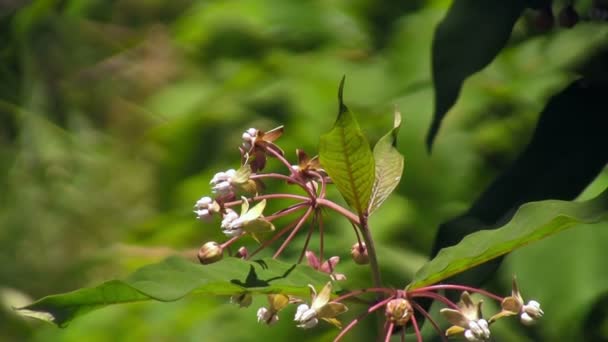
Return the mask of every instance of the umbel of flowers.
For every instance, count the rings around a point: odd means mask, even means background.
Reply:
[[[526,302],[522,296],[514,277],[511,295],[504,297],[476,288],[453,284],[437,284],[411,289],[386,288],[382,284],[371,232],[367,220],[374,206],[378,206],[382,199],[354,212],[327,198],[327,188],[339,180],[332,180],[317,157],[311,157],[302,150],[296,150],[295,163],[291,163],[276,142],[285,131],[282,126],[266,132],[255,128],[245,130],[240,148],[241,167],[216,173],[210,181],[211,195],[204,196],[195,203],[194,212],[199,220],[209,222],[218,216],[219,228],[226,237],[224,242],[207,241],[203,244],[198,254],[201,264],[209,264],[221,260],[226,252],[233,257],[250,259],[263,249],[274,247],[273,258],[278,258],[298,233],[303,233],[308,222],[306,236],[297,263],[307,262],[309,266],[328,275],[328,282],[320,289],[310,285],[310,299],[295,297],[280,293],[268,294],[268,305],[257,309],[257,321],[266,325],[274,325],[280,318],[281,311],[290,305],[297,305],[293,322],[298,328],[307,329],[317,327],[322,321],[341,329],[334,340],[340,340],[361,321],[374,312],[383,313],[385,320],[383,335],[387,342],[397,327],[404,340],[406,328],[410,328],[421,342],[420,323],[415,317],[424,317],[444,340],[456,335],[469,341],[488,341],[491,337],[491,327],[500,319],[516,315],[524,325],[534,324],[543,314],[540,304],[533,300]],[[341,256],[326,257],[323,215],[328,210],[342,216],[353,225],[354,243],[349,253],[356,264],[370,266],[374,286],[362,289],[341,292],[339,296],[334,295],[332,283],[346,279],[345,275],[336,271]],[[446,306],[439,313],[452,325],[445,332],[418,301],[430,298]],[[347,311],[349,302],[369,302],[369,293],[376,296],[366,309],[344,326],[338,318]],[[299,189],[297,193],[264,193],[265,183],[270,181],[282,182]],[[500,303],[501,311],[490,316],[484,315],[481,300],[475,302],[472,293]],[[396,186],[400,178],[400,173],[391,175],[391,185],[373,183],[375,189],[381,188],[380,195],[374,192],[375,197],[387,196]],[[242,245],[233,252],[232,246],[248,235],[260,244],[252,252]],[[231,298],[232,302],[242,307],[248,307],[252,301],[250,293],[245,292]],[[284,167],[285,173],[263,172],[269,159],[274,159]],[[277,212],[265,213],[267,201],[278,201],[289,204]],[[384,146],[393,147],[401,117],[396,112],[394,128],[387,137],[394,139]],[[342,84],[339,95],[340,103],[340,120],[349,121],[348,110],[342,102]],[[447,291],[459,291],[461,300],[456,304],[441,293]],[[309,244],[314,234],[319,240],[317,251],[309,250]],[[275,226],[278,218],[294,217],[289,223]],[[394,163],[402,160],[393,158]]]

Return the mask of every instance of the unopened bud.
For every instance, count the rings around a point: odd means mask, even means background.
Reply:
[[[234,256],[238,258],[245,259],[248,257],[248,251],[245,246],[241,246],[235,254]]]
[[[356,242],[351,248],[351,254],[352,258],[355,262],[356,263],[360,265],[368,264],[369,262],[369,258],[367,249],[365,243],[360,243]]]
[[[559,20],[560,26],[568,28],[571,28],[577,24],[579,20],[579,15],[571,4],[562,9],[559,14]]]
[[[203,264],[210,264],[218,261],[222,259],[223,255],[223,249],[217,242],[211,241],[206,243],[199,249],[198,256],[199,261]]]
[[[242,293],[231,296],[231,300],[230,298],[231,303],[239,305],[239,307],[248,307],[251,305],[252,301],[252,297],[251,293],[247,292],[243,292],[245,293]]]
[[[539,31],[544,32],[550,30],[554,25],[555,20],[551,6],[547,6],[540,9],[538,14],[535,19],[535,26]]]
[[[412,307],[408,300],[401,298],[397,298],[392,300],[387,303],[385,313],[388,319],[396,325],[400,326],[404,326],[410,320],[413,313]]]

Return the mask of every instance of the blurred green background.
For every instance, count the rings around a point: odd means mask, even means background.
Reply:
[[[428,256],[438,224],[464,211],[480,192],[525,146],[547,99],[573,79],[566,68],[608,44],[608,30],[599,24],[583,23],[570,30],[557,28],[547,33],[536,33],[529,14],[516,25],[511,43],[488,68],[466,81],[462,96],[445,121],[430,156],[423,145],[433,106],[430,70],[430,49],[434,28],[449,6],[450,1],[398,0],[242,0],[238,1],[162,0],[27,0],[0,1],[0,261],[0,341],[108,341],[112,340],[191,341],[331,340],[338,332],[329,325],[309,331],[296,330],[287,313],[271,328],[257,324],[255,314],[266,298],[257,298],[249,309],[238,309],[225,298],[189,297],[174,303],[143,303],[105,308],[78,319],[65,329],[16,317],[9,308],[45,295],[67,291],[125,275],[140,266],[179,252],[191,258],[203,241],[222,239],[217,222],[208,225],[196,220],[191,210],[195,200],[211,192],[208,183],[213,173],[238,166],[241,133],[250,126],[265,130],[283,124],[287,133],[277,142],[294,161],[296,147],[315,153],[320,134],[330,129],[337,111],[337,86],[342,75],[346,75],[345,99],[373,143],[391,127],[394,105],[405,117],[398,146],[406,158],[405,175],[397,191],[371,221],[387,286],[403,287]],[[496,341],[608,341],[608,275],[604,265],[608,226],[572,229],[509,255],[489,287],[508,294],[511,275],[516,273],[525,295],[540,300],[547,314],[539,325],[529,330],[507,320],[495,324]],[[346,284],[359,287],[370,282],[367,268],[356,267],[347,256],[354,237],[346,221],[334,218],[328,220],[329,253],[344,258],[337,269],[350,277]],[[373,341],[375,323],[370,319],[346,337],[348,341]],[[584,194],[592,197],[608,185],[608,172],[604,172]],[[294,247],[284,255],[292,258],[299,252]],[[357,315],[353,307],[344,319]]]

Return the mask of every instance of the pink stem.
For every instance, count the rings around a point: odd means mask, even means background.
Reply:
[[[425,292],[429,291],[442,290],[449,290],[466,291],[475,292],[496,300],[502,302],[504,298],[484,290],[462,285],[442,284],[438,285],[433,285],[413,290],[410,291],[410,293]]]
[[[244,235],[242,234],[235,236],[231,238],[219,246],[223,249],[229,246],[234,242]]]
[[[250,176],[250,179],[258,179],[271,178],[275,179],[282,180],[292,183],[295,183],[295,180],[291,177],[278,173],[264,173],[262,174],[254,174]]]
[[[357,226],[355,226],[351,221],[351,224],[355,233],[359,247],[359,252],[362,253],[364,249],[363,248],[361,239],[358,229],[357,231]]]
[[[269,148],[264,149],[271,154],[284,164],[289,170],[291,174],[291,175],[295,175],[297,172],[289,162],[280,154],[274,150]],[[313,198],[317,197],[315,193],[309,188],[306,185],[306,184],[299,180],[294,177],[288,177],[290,181],[296,183],[306,191],[310,198]]]
[[[275,259],[279,256],[294,237],[295,235],[303,224],[308,218],[313,210],[313,207],[309,207],[304,215],[300,218],[298,222],[290,234],[273,256],[273,259]]]
[[[400,334],[400,338],[401,342],[405,342],[406,335],[405,333],[405,329],[406,331],[405,326],[402,330],[401,328]]]
[[[394,328],[394,324],[392,321],[388,326],[386,335],[385,340],[385,342],[390,342],[390,339]]]
[[[422,333],[421,335],[420,330],[416,319],[414,315],[412,315],[412,323],[417,339],[418,342],[422,342],[423,340]]]
[[[452,308],[457,310],[461,309],[454,303],[448,299],[440,295],[433,292],[421,292],[415,293],[409,292],[408,294],[408,298],[422,297],[431,298],[442,302]]]
[[[384,300],[378,303],[371,307],[365,312],[363,313],[358,316],[347,325],[333,341],[334,342],[340,341],[356,324],[379,308],[385,305],[394,297],[390,297],[390,298]]]
[[[274,242],[283,235],[296,225],[299,221],[297,220],[293,220],[295,221],[291,222],[286,226],[278,233],[276,234],[270,239],[266,241],[259,247],[249,255],[247,259],[249,259],[263,249],[267,247]]]
[[[299,258],[298,260],[298,264],[300,264],[302,261],[304,257],[308,247],[312,234],[314,230],[314,221],[315,217],[313,215],[313,221],[310,226],[309,231],[306,238],[305,243]]]
[[[336,298],[334,301],[338,302],[351,297],[356,296],[367,293],[375,293],[373,292],[381,293],[385,293],[393,296],[395,295],[395,291],[391,289],[383,288],[367,288],[369,289],[356,290],[343,295]]]
[[[295,199],[303,201],[307,201],[311,200],[307,197],[298,195],[290,194],[278,193],[280,194],[271,194],[255,196],[249,199],[248,198],[248,202],[254,202],[259,200],[268,199]],[[233,207],[231,206],[242,204],[243,200],[237,200],[235,201],[223,203],[225,207]]]
[[[335,211],[345,217],[352,222],[352,223],[356,225],[360,225],[359,218],[356,214],[355,214],[335,203],[329,200],[322,198],[317,198],[316,201],[317,204],[327,207]]]
[[[320,263],[322,263],[324,258],[324,227],[322,215],[320,214],[320,210],[315,210],[315,214],[317,217],[317,221],[319,229],[319,239],[320,245],[319,249]],[[331,273],[333,273],[333,268],[329,262],[328,262],[330,269]]]
[[[325,177],[322,176],[322,175],[315,171],[308,171],[320,180],[321,184],[321,188],[319,192],[319,196],[317,197],[323,198],[325,197],[326,191],[326,184]]]
[[[421,313],[432,325],[435,330],[436,331],[443,342],[447,342],[447,339],[438,325],[432,318],[428,312],[417,303],[413,301],[411,301],[411,303],[415,309]]]
[[[281,217],[286,216],[294,212],[303,208],[308,205],[310,204],[308,203],[299,203],[286,208],[281,210],[268,216],[264,216],[266,220],[271,221]]]

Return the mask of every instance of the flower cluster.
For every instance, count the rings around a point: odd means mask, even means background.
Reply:
[[[210,264],[222,259],[225,251],[237,258],[250,259],[263,249],[284,238],[272,257],[277,258],[303,229],[306,223],[311,222],[297,263],[302,263],[305,259],[310,267],[328,275],[329,281],[318,291],[313,285],[309,285],[311,297],[309,301],[282,293],[267,294],[268,305],[257,309],[257,321],[267,325],[272,325],[279,321],[279,313],[291,304],[297,304],[293,320],[296,326],[303,329],[313,328],[323,321],[341,329],[335,340],[340,340],[365,317],[383,308],[386,321],[384,333],[387,342],[396,328],[411,326],[420,341],[422,337],[416,317],[421,315],[429,321],[443,339],[454,336],[459,336],[470,342],[490,341],[491,335],[491,326],[503,317],[517,316],[524,325],[533,324],[544,315],[539,303],[533,299],[525,303],[514,278],[511,295],[504,298],[477,288],[448,284],[433,285],[412,289],[399,290],[378,286],[379,278],[375,279],[375,287],[347,292],[332,299],[333,282],[347,279],[345,274],[335,271],[340,259],[339,255],[325,258],[324,229],[322,209],[330,209],[348,219],[353,226],[356,239],[350,250],[351,259],[358,265],[369,265],[373,273],[378,264],[374,264],[375,253],[367,225],[367,216],[353,213],[326,198],[326,188],[332,181],[320,164],[318,157],[309,157],[303,150],[296,150],[297,163],[293,164],[287,160],[283,151],[275,142],[283,133],[282,126],[266,132],[253,128],[245,130],[240,148],[242,166],[237,169],[231,169],[215,174],[209,183],[214,197],[206,196],[199,199],[194,206],[194,212],[198,219],[209,222],[217,215],[221,232],[227,237],[227,241],[220,243],[210,241],[203,244],[197,255],[202,264]],[[361,303],[370,302],[369,293],[376,296],[364,313],[343,328],[337,317],[348,310],[345,302],[351,300]],[[437,300],[447,306],[439,312],[452,326],[442,332],[437,323],[419,302],[420,298]],[[263,181],[276,181],[299,188],[299,193],[306,194],[282,193],[264,194],[265,186]],[[474,301],[472,294],[481,295],[500,303],[502,310],[489,318],[483,317],[482,300]],[[260,244],[252,253],[243,245],[234,253],[230,252],[230,246],[247,235]],[[296,201],[285,208],[269,214],[264,214],[268,200]],[[278,160],[287,170],[285,174],[263,172],[269,157]],[[249,291],[231,296],[231,301],[241,307],[249,307],[252,302],[252,295]],[[460,291],[460,302],[454,303],[439,291]],[[319,236],[318,251],[309,250],[309,244],[316,229]],[[276,219],[293,217],[289,224],[282,223],[279,230],[275,229]],[[405,328],[399,331],[404,334]]]

